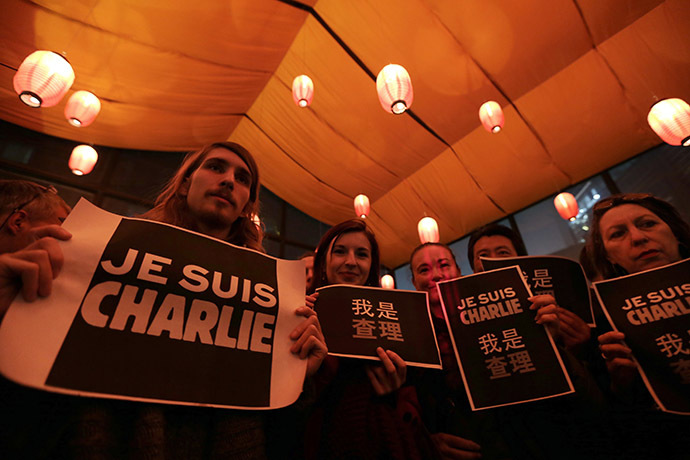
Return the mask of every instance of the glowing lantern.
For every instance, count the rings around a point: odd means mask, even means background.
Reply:
[[[86,91],[76,91],[69,99],[65,107],[65,116],[70,124],[77,127],[85,127],[91,124],[95,119],[99,113],[101,108],[101,104],[98,98],[93,93]]]
[[[51,51],[40,50],[32,53],[22,62],[13,79],[14,87],[22,102],[31,107],[49,107],[57,105],[73,84],[75,76],[72,67],[64,57]]]
[[[314,93],[314,87],[311,78],[305,75],[300,75],[293,80],[292,91],[293,99],[298,106],[303,108],[309,106],[312,101]]]
[[[499,104],[494,101],[488,101],[481,105],[479,112],[479,117],[485,129],[491,133],[499,133],[504,123],[504,114]]]
[[[401,114],[410,107],[413,101],[413,90],[409,74],[402,66],[395,64],[389,64],[380,71],[377,77],[376,83],[379,100],[384,110],[396,114]]]
[[[354,198],[354,206],[356,214],[361,218],[365,219],[368,215],[370,210],[370,203],[368,198],[365,194],[361,194]]]
[[[74,174],[79,176],[89,174],[93,169],[98,159],[98,155],[95,149],[91,146],[82,144],[75,147],[73,150],[68,163],[69,167]]]
[[[255,224],[257,228],[261,229],[262,225],[262,223],[260,217],[256,214],[252,213],[250,217],[251,221]]]
[[[428,217],[424,217],[419,221],[418,226],[418,233],[420,240],[422,244],[430,242],[435,243],[439,242],[439,234],[438,225],[434,218]]]
[[[387,274],[382,276],[380,282],[382,287],[386,289],[394,289],[395,287],[395,283],[394,278],[389,274]]]
[[[648,124],[663,141],[670,145],[683,146],[690,146],[690,105],[681,99],[675,98],[661,100],[653,105],[648,114]]]
[[[554,200],[554,205],[560,216],[564,219],[572,221],[576,218],[579,212],[579,207],[575,198],[572,194],[565,192],[558,194]]]

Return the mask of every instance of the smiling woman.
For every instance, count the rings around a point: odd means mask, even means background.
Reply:
[[[370,365],[358,360],[328,356],[315,378],[319,393],[314,409],[309,418],[305,440],[305,453],[298,458],[346,458],[397,459],[436,458],[431,439],[420,428],[417,417],[408,415],[403,418],[402,413],[412,414],[416,396],[412,387],[400,388],[406,379],[407,365],[396,353],[377,348],[380,364]],[[354,219],[335,225],[323,236],[316,250],[313,279],[307,292],[314,293],[317,288],[334,284],[379,287],[379,248],[375,236],[364,221]],[[319,309],[328,309],[329,305],[319,305]]]

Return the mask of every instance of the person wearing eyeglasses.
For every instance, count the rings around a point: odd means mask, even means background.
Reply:
[[[36,229],[40,227],[51,225],[61,225],[71,210],[61,197],[57,194],[57,190],[52,186],[45,186],[22,180],[0,180],[0,232],[0,253],[6,253],[20,250],[37,240]]]
[[[594,206],[592,230],[588,244],[588,251],[597,270],[605,280],[667,265],[690,256],[690,227],[671,204],[648,194],[618,194],[601,200]],[[627,388],[637,372],[630,350],[623,344],[624,333],[612,331],[599,336],[600,348],[612,379],[612,389],[615,391]]]
[[[592,232],[586,248],[598,272],[605,280],[667,265],[690,257],[690,226],[670,203],[649,194],[616,194],[598,201],[593,208]],[[688,458],[687,444],[679,441],[687,438],[687,431],[690,426],[690,419],[686,416],[663,413],[654,409],[654,403],[644,387],[637,371],[637,366],[630,350],[624,343],[625,336],[622,332],[610,331],[598,336],[599,347],[610,377],[610,388],[616,408],[616,421],[614,427],[631,458]]]
[[[53,279],[62,267],[62,254],[56,239],[65,240],[71,236],[67,231],[59,227],[72,209],[58,196],[57,191],[53,186],[45,186],[25,180],[0,180],[0,249],[0,321],[12,300],[20,291],[27,300],[33,300],[38,296],[46,296],[50,294]]]

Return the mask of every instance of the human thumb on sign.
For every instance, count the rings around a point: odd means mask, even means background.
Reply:
[[[382,396],[393,392],[401,387],[406,379],[406,364],[402,358],[395,352],[378,347],[376,350],[382,365],[370,365],[366,367],[366,371],[373,388],[378,396]]]
[[[306,376],[311,376],[317,371],[328,352],[319,321],[315,311],[307,306],[302,306],[296,309],[295,314],[306,318],[290,333],[290,338],[295,341],[290,349],[291,352],[297,355],[302,359],[308,359]]]
[[[589,326],[578,316],[574,313],[561,307],[557,307],[557,312],[559,319],[560,332],[564,343],[567,349],[577,354],[591,338],[591,332]]]
[[[560,337],[560,326],[558,314],[558,307],[554,297],[547,294],[530,297],[528,300],[532,303],[529,309],[537,311],[535,318],[536,323],[545,325],[555,340]]]
[[[64,240],[71,238],[71,234],[57,226],[52,226],[48,233],[51,237],[45,236],[21,250],[0,255],[0,317],[1,319],[20,290],[25,300],[33,302],[38,296],[45,297],[51,294],[52,288],[52,280],[60,273],[64,260],[63,253],[55,237]]]
[[[610,331],[599,336],[598,340],[602,358],[605,359],[608,372],[611,377],[611,389],[616,393],[620,393],[628,390],[633,380],[637,374],[637,366],[632,355],[632,350],[624,344],[625,335],[617,331]]]

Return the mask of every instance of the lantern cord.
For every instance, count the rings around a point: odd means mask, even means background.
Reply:
[[[5,64],[1,62],[0,61],[0,66],[7,68],[16,72],[18,69],[18,68]]]

